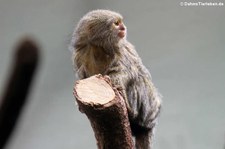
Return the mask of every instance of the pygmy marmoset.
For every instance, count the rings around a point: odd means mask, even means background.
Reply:
[[[135,138],[135,145],[137,149],[151,149],[152,143],[153,133],[160,110],[161,104],[161,99],[160,95],[152,82],[151,75],[143,64],[133,45],[126,40],[126,27],[123,22],[123,17],[118,13],[107,10],[95,10],[86,14],[79,22],[74,32],[71,43],[73,50],[73,60],[75,69],[77,72],[80,79],[86,78],[96,74],[108,75],[111,79],[113,84],[121,89],[126,102],[132,133]]]

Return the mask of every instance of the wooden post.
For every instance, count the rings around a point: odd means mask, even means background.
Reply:
[[[112,87],[111,81],[108,76],[102,77],[101,75],[97,75],[86,79],[77,81],[74,88],[74,95],[76,99],[79,106],[79,110],[87,115],[93,129],[97,143],[98,149],[133,149],[134,147],[131,132],[131,130],[126,107],[125,102],[118,90]]]

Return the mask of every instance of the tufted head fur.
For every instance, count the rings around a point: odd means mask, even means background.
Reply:
[[[126,35],[124,38],[119,37],[118,34],[120,30],[116,29],[115,27],[115,23],[120,22],[122,22],[123,18],[120,14],[109,10],[96,10],[88,12],[85,16],[82,17],[77,26],[74,33],[74,42],[73,40],[74,45],[73,46],[77,49],[83,48],[84,45],[88,46],[89,45],[97,46],[98,47],[102,47],[105,51],[106,53],[110,54],[114,53],[116,49],[118,49],[119,42],[122,42],[125,37],[126,39]],[[124,24],[123,23],[125,35],[126,33],[126,28]]]

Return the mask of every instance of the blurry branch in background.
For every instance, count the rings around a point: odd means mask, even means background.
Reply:
[[[85,113],[89,120],[93,129],[97,143],[98,149],[133,149],[134,147],[132,138],[130,125],[128,117],[127,109],[124,100],[119,91],[115,89],[112,85],[110,80],[108,76],[102,77],[101,75],[97,75],[89,78],[77,81],[74,87],[74,95],[76,99],[79,106],[79,110],[83,113]]]
[[[39,50],[35,43],[31,40],[27,38],[23,40],[22,41],[15,50],[15,54],[13,58],[13,63],[10,76],[5,88],[1,101],[0,110],[0,149],[2,149],[6,144],[12,132],[20,113],[23,106],[26,100],[27,94],[28,94],[30,85],[37,66],[39,58]]]

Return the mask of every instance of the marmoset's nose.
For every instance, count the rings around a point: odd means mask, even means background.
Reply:
[[[121,23],[119,27],[120,30],[124,31],[125,30],[125,26]]]

